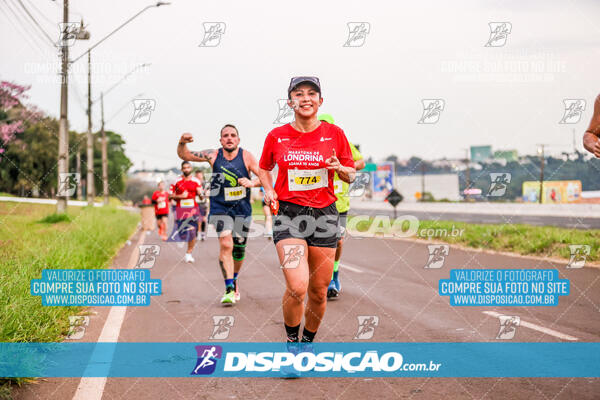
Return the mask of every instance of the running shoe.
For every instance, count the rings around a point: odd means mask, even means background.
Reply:
[[[339,291],[336,285],[334,280],[332,279],[328,287],[327,292],[327,298],[330,299],[335,299],[339,297]]]
[[[334,282],[336,288],[339,294],[340,291],[341,293],[341,285],[339,280],[339,276],[340,275],[336,276],[332,279],[332,282]]]
[[[235,304],[236,301],[235,296],[235,290],[230,287],[226,289],[226,291],[221,300],[221,304],[226,305],[231,305]]]
[[[236,279],[234,280],[235,296],[235,300],[236,302],[240,301],[241,297],[238,284],[238,280]]]
[[[265,236],[269,241],[273,239],[273,232],[271,231],[267,231],[265,234]]]
[[[195,261],[193,257],[190,253],[186,253],[184,258],[185,262],[189,263],[193,263]]]

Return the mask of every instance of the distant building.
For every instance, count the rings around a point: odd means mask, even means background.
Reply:
[[[499,150],[494,152],[494,158],[497,159],[503,159],[507,161],[508,162],[517,161],[518,159],[518,154],[516,150]]]
[[[425,188],[425,192],[429,192],[435,200],[446,199],[452,201],[458,201],[461,199],[459,193],[459,181],[458,174],[424,174]],[[416,192],[422,193],[422,174],[414,174],[410,175],[396,176],[394,182],[394,187],[404,198],[404,202],[417,202]]]
[[[474,162],[482,162],[488,160],[492,158],[492,148],[489,144],[484,146],[470,146],[471,161]]]

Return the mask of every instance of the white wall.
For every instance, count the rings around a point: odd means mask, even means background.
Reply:
[[[443,174],[437,175],[433,174],[429,175],[425,174],[425,191],[431,193],[435,200],[446,199],[453,201],[460,200],[459,191],[459,182],[457,174]],[[417,200],[414,195],[417,192],[421,192],[422,188],[422,176],[418,174],[410,176],[395,176],[395,189],[404,196],[404,202],[416,202]]]

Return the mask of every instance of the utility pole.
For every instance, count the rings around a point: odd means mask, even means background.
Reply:
[[[539,204],[542,204],[543,196],[543,190],[544,170],[544,144],[541,144],[539,148],[538,147],[538,152],[540,155],[540,164],[541,162],[540,171],[540,187]]]
[[[92,123],[91,109],[92,105],[91,96],[91,53],[89,50],[88,53],[88,114],[87,147],[87,201],[89,206],[93,206],[95,194],[94,173],[93,144]]]
[[[109,190],[108,179],[107,156],[107,140],[105,131],[104,126],[104,112],[103,93],[101,93],[101,125],[102,147],[102,171],[103,187],[104,205],[108,205],[109,201]]]
[[[80,200],[82,199],[82,195],[81,174],[81,152],[79,148],[77,149],[76,158],[76,172],[79,177],[80,182],[77,186],[77,199]]]
[[[61,70],[61,96],[60,111],[59,130],[58,134],[59,138],[58,153],[58,186],[61,187],[61,176],[67,176],[63,174],[68,173],[68,122],[67,118],[68,108],[67,106],[68,102],[68,49],[66,37],[68,26],[69,15],[68,6],[68,0],[63,0],[63,32],[61,32],[61,59],[62,63]],[[57,193],[57,207],[56,211],[58,214],[67,212],[68,191],[64,191]]]

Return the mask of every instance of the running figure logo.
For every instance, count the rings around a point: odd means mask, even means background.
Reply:
[[[348,197],[359,197],[363,195],[370,182],[370,172],[356,172],[356,177],[354,181],[349,184],[348,193]]]
[[[348,37],[343,47],[361,47],[365,44],[366,37],[370,32],[370,23],[366,22],[349,22],[347,24],[349,32]]]
[[[292,100],[293,104],[291,108],[288,99],[277,99],[278,109],[278,113],[276,118],[273,122],[273,124],[283,125],[292,122],[294,118],[294,108],[297,108],[298,104],[298,100]]]
[[[79,27],[81,23],[73,22],[66,23],[59,23],[59,46],[63,46],[70,47],[74,45],[76,40]]]
[[[138,261],[135,268],[144,268],[148,269],[153,267],[156,261],[156,257],[160,254],[160,245],[139,245],[139,256]]]
[[[495,339],[502,340],[510,340],[514,338],[516,331],[516,327],[520,326],[520,316],[499,316],[500,324],[500,328],[498,333]]]
[[[423,110],[422,116],[418,122],[418,124],[436,124],[439,120],[441,113],[444,109],[445,105],[445,100],[441,99],[422,99],[421,102],[422,102]]]
[[[76,190],[77,186],[80,182],[80,173],[60,173],[59,176],[60,179],[58,188],[57,195],[63,197],[70,197],[74,195]]]
[[[129,124],[144,124],[150,121],[151,114],[153,110],[154,112],[156,105],[156,101],[153,99],[135,99],[131,102],[133,102],[134,108],[134,112]]]
[[[208,196],[213,197],[218,195],[221,187],[223,187],[225,182],[225,174],[220,172],[207,173],[207,180]],[[215,182],[214,183],[214,187],[211,188],[211,183]]]
[[[85,327],[89,326],[89,316],[69,316],[69,330],[66,339],[69,340],[78,340],[83,338],[85,331]]]
[[[358,322],[358,329],[354,339],[361,340],[365,340],[370,339],[373,337],[375,329],[378,325],[379,321],[379,316],[357,316]]]
[[[217,359],[220,359],[222,356],[222,347],[216,345],[214,346],[200,345],[195,347],[197,352],[198,358],[196,366],[191,375],[208,375],[214,373],[217,363]]]
[[[216,47],[220,44],[222,35],[224,35],[226,28],[226,24],[223,22],[204,22],[203,25],[204,31],[204,35],[203,39],[199,45],[199,47]]]
[[[232,316],[212,316],[214,325],[212,335],[208,338],[211,340],[224,340],[228,338],[230,331],[234,324],[235,318]]]
[[[583,268],[585,264],[587,256],[589,256],[591,247],[588,245],[570,245],[569,247],[571,255],[569,262],[566,268],[576,269],[579,268]]]
[[[490,188],[486,196],[493,197],[499,197],[504,195],[511,181],[511,173],[490,173],[490,177],[491,183]]]
[[[564,99],[563,101],[565,109],[564,114],[562,118],[559,122],[559,124],[575,124],[579,122],[586,107],[586,101],[583,99]]]
[[[284,260],[282,264],[281,268],[297,268],[301,260],[305,253],[304,245],[300,244],[295,244],[293,245],[283,245],[284,255]]]
[[[437,269],[442,268],[445,261],[445,257],[449,255],[449,245],[443,244],[433,244],[428,246],[429,257],[426,264],[423,268],[430,269]]]
[[[490,37],[484,47],[501,47],[505,45],[507,41],[508,36],[511,32],[512,28],[512,24],[509,22],[489,22],[490,33]]]

